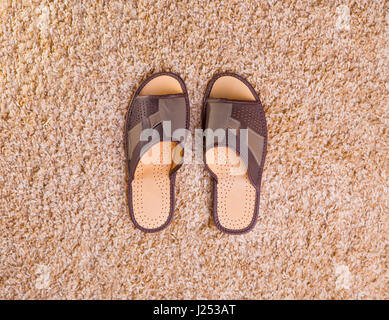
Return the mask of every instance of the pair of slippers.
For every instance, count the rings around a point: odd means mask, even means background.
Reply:
[[[241,234],[249,231],[255,226],[258,214],[261,179],[266,155],[267,137],[266,120],[261,102],[254,88],[243,78],[235,74],[225,73],[214,77],[208,84],[203,101],[202,119],[205,132],[203,153],[205,166],[211,175],[213,184],[213,215],[216,226],[223,232],[231,234]],[[185,83],[177,74],[165,72],[155,74],[144,80],[134,94],[127,113],[125,129],[125,147],[128,170],[128,200],[131,219],[137,228],[145,232],[157,232],[167,227],[172,220],[175,206],[175,179],[177,171],[183,164],[185,134],[189,128],[189,100]]]

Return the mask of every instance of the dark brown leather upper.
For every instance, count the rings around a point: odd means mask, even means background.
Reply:
[[[129,164],[129,176],[131,180],[134,175],[136,167],[142,155],[156,143],[160,141],[170,140],[180,143],[184,142],[173,135],[176,129],[187,128],[188,124],[188,119],[187,96],[185,92],[181,94],[157,95],[136,95],[131,103],[129,115],[127,119],[127,152]],[[142,148],[151,141],[152,137],[148,137],[148,141],[141,141],[141,132],[146,129],[154,129],[158,132],[159,136],[157,140],[154,139],[146,148]],[[170,130],[167,129],[166,121],[170,121]],[[177,170],[179,166],[174,168]]]
[[[220,98],[217,99],[209,98],[209,93],[212,87],[212,82],[218,78],[214,78],[209,85],[204,101],[203,120],[205,129],[220,130],[224,130],[225,136],[225,140],[207,138],[207,134],[205,141],[205,150],[218,146],[226,146],[227,144],[237,152],[245,162],[248,170],[248,175],[251,182],[258,190],[260,186],[262,173],[266,154],[267,136],[267,129],[265,115],[260,101],[254,89],[249,85],[251,90],[256,98],[256,101],[248,101],[232,100]],[[241,152],[245,150],[248,152],[246,158]],[[241,143],[245,143],[245,149],[242,148]],[[246,132],[240,130],[247,129]],[[240,136],[245,132],[245,136]]]

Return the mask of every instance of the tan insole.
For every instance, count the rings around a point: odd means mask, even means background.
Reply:
[[[142,89],[139,94],[140,95],[161,95],[174,94],[183,93],[181,86],[177,79],[167,75],[161,75],[149,81]]]
[[[250,224],[253,218],[255,202],[256,191],[252,184],[250,183],[246,167],[241,158],[237,155],[235,151],[227,147],[216,147],[207,151],[206,156],[207,165],[217,177],[217,214],[220,225],[226,229],[235,230],[241,230],[247,228]]]
[[[234,77],[230,76],[222,76],[215,81],[211,90],[210,94],[210,98],[223,98],[235,100],[255,101],[256,99],[247,85],[240,80]]]
[[[156,229],[164,225],[168,220],[171,211],[170,202],[170,178],[169,174],[174,163],[172,159],[173,155],[178,152],[172,152],[177,144],[169,141],[163,141],[152,146],[148,152],[143,155],[135,171],[134,178],[132,182],[132,202],[134,217],[137,223],[142,227],[149,230]],[[147,83],[140,93],[142,95],[159,95],[183,93],[180,83],[174,77],[163,75],[155,78]]]
[[[149,151],[143,155],[135,171],[134,179],[132,183],[132,194],[134,218],[140,226],[146,229],[155,229],[164,225],[169,218],[170,210],[170,180],[169,173],[173,165],[172,158],[172,151],[176,144],[167,141],[163,141],[151,147]]]
[[[207,151],[206,156],[207,165],[214,173],[217,177],[218,181],[217,186],[217,215],[220,225],[224,228],[231,230],[242,230],[248,227],[252,221],[254,213],[256,200],[256,191],[254,187],[250,182],[245,164],[235,151],[227,147],[216,147]],[[256,101],[256,99],[247,86],[237,78],[229,76],[223,76],[216,80],[210,93],[210,98],[226,98],[236,100]]]

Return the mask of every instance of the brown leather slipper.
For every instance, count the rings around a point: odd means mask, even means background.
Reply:
[[[154,74],[142,82],[132,98],[126,117],[125,134],[124,141],[127,161],[128,175],[128,204],[131,218],[136,227],[145,232],[157,232],[167,227],[172,220],[175,206],[175,179],[177,170],[181,167],[183,159],[184,130],[177,129],[189,129],[189,101],[186,87],[183,81],[178,75],[167,72],[163,72]]]
[[[265,160],[267,144],[267,129],[264,111],[259,98],[253,87],[243,78],[235,74],[226,73],[215,76],[209,83],[204,96],[202,118],[205,131],[204,156],[205,166],[212,176],[213,186],[213,215],[216,226],[223,232],[230,234],[240,234],[248,232],[255,226],[258,215],[261,179]]]

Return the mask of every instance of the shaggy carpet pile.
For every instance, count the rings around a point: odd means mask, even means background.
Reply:
[[[387,1],[297,1],[257,1],[239,0],[217,1],[152,1],[0,0],[0,299],[157,299],[199,299],[203,298],[222,299],[389,299],[388,251],[389,225],[389,171],[388,94],[389,6]],[[175,219],[162,233],[145,234],[135,229],[129,217],[126,194],[127,187],[123,138],[124,119],[130,98],[142,79],[157,71],[172,71],[182,76],[188,88],[191,102],[191,129],[199,128],[202,97],[207,83],[214,74],[229,71],[243,75],[255,86],[264,105],[269,131],[268,153],[263,176],[259,220],[253,232],[239,236],[224,235],[216,229],[211,216],[210,178],[201,164],[187,164],[179,172],[177,178]]]

